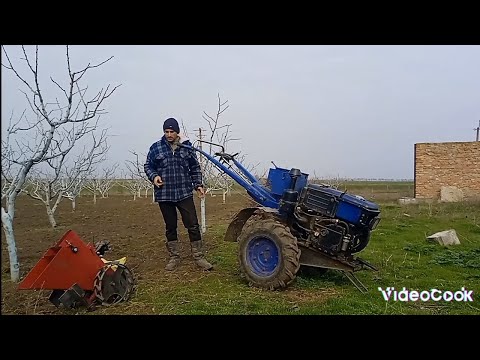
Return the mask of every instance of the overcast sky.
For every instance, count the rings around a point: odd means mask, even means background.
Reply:
[[[89,85],[89,94],[105,85],[121,85],[104,104],[108,112],[100,121],[111,127],[109,161],[122,163],[131,158],[129,149],[146,154],[150,145],[163,135],[162,124],[167,117],[183,118],[191,139],[195,137],[194,129],[208,129],[208,125],[202,118],[203,110],[214,116],[217,108],[217,92],[223,101],[228,100],[229,107],[220,118],[221,124],[231,124],[231,135],[241,140],[230,142],[228,151],[245,153],[247,164],[258,164],[262,168],[269,168],[272,160],[277,166],[287,168],[296,167],[307,173],[321,177],[413,179],[414,143],[426,142],[474,141],[480,115],[480,46],[246,46],[242,45],[222,46],[77,46],[71,46],[70,53],[73,68],[78,70],[90,62],[97,63],[114,56],[108,63],[87,73],[85,84]],[[41,82],[52,93],[49,77],[64,80],[66,71],[64,46],[39,46]],[[25,89],[8,70],[2,68],[2,131],[12,111],[19,113],[29,106],[19,89]],[[21,53],[19,47],[5,46],[12,61],[18,63]],[[32,47],[27,47],[33,56]]]

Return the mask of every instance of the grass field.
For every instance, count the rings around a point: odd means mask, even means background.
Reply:
[[[210,257],[222,271],[214,275],[204,276],[199,282],[179,279],[159,286],[154,285],[139,292],[137,300],[152,304],[156,312],[166,314],[480,314],[479,294],[480,288],[480,215],[478,205],[467,205],[411,206],[407,208],[394,205],[384,205],[383,210],[383,219],[369,246],[362,254],[363,258],[378,266],[379,272],[358,272],[358,276],[369,289],[368,294],[362,294],[340,273],[333,271],[317,276],[299,276],[294,284],[285,290],[273,292],[246,287],[237,270],[236,244],[220,242],[226,225],[215,226],[212,230],[218,243],[217,249]],[[433,289],[455,292],[463,287],[474,292],[474,302],[418,301],[413,302],[385,301],[378,287],[393,287],[399,291],[403,288],[420,291]],[[425,237],[435,232],[455,228],[462,244],[453,248],[443,248],[436,244],[426,243]]]

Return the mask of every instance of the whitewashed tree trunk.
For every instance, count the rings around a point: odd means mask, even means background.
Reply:
[[[152,203],[156,202],[155,201],[155,192],[156,191],[152,190]]]
[[[63,191],[60,191],[54,204],[53,207],[50,207],[50,203],[49,202],[45,204],[47,208],[47,212],[49,219],[50,223],[54,229],[57,225],[56,220],[55,222],[54,214],[61,200],[63,195]]]
[[[225,197],[227,192],[224,188],[223,190],[223,204],[227,203],[226,202],[226,198]]]
[[[73,198],[72,201],[72,211],[75,211],[76,209],[76,198]]]
[[[64,196],[65,192],[63,189],[59,189],[53,190],[53,194],[50,193],[51,183],[45,184],[45,180],[43,180],[44,184],[42,189],[42,185],[38,185],[42,180],[37,179],[33,181],[29,180],[30,184],[34,184],[35,181],[37,181],[37,188],[32,191],[26,191],[28,195],[32,198],[41,202],[45,206],[47,215],[50,223],[54,229],[57,225],[54,215],[57,208]],[[58,183],[54,183],[54,185],[61,185]]]
[[[47,204],[46,207],[48,218],[53,228],[55,228],[57,224],[56,223],[52,209],[51,209],[49,204]]]
[[[203,235],[206,231],[205,210],[205,197],[202,197],[200,203],[201,201],[201,225],[202,233]]]
[[[9,256],[10,270],[11,282],[18,282],[20,279],[20,265],[18,258],[15,237],[13,226],[13,222],[15,214],[15,203],[18,195],[25,184],[27,175],[33,165],[33,160],[31,160],[26,162],[22,169],[18,173],[14,182],[10,184],[8,191],[4,194],[2,189],[2,203],[5,198],[5,204],[6,210],[2,205],[1,212],[2,224],[6,239]]]
[[[93,197],[93,201],[95,205],[97,201],[96,195],[96,192],[94,192]]]
[[[20,265],[18,261],[17,251],[13,228],[14,205],[14,201],[10,201],[8,208],[8,214],[2,205],[1,211],[2,223],[6,239],[9,256],[11,281],[18,282],[20,279]]]

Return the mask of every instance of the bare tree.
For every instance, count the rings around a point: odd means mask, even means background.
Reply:
[[[56,227],[57,225],[54,215],[57,208],[63,197],[69,197],[75,199],[81,189],[79,185],[88,175],[91,171],[92,167],[99,162],[103,161],[108,148],[106,141],[106,130],[102,130],[99,139],[92,135],[93,142],[88,152],[84,146],[83,150],[70,165],[66,161],[66,155],[60,156],[46,162],[53,172],[48,170],[38,170],[40,176],[34,178],[30,178],[29,181],[33,190],[29,187],[23,190],[26,193],[32,198],[40,201],[45,205],[48,217],[52,227]],[[49,151],[55,151],[53,148]]]
[[[62,180],[63,184],[62,186],[65,190],[62,195],[72,202],[72,211],[75,211],[76,207],[76,200],[81,194],[92,174],[95,173],[97,165],[105,161],[107,152],[109,148],[106,141],[106,132],[102,131],[100,140],[98,144],[94,136],[93,141],[93,145],[89,153],[85,156],[82,155],[78,157],[78,160],[70,170],[67,169],[67,177]]]
[[[182,117],[182,119],[180,119],[180,125],[182,133],[183,134],[188,137],[188,131],[187,127],[184,122]]]
[[[81,193],[85,185],[85,179],[83,176],[76,179],[77,180],[64,179],[62,185],[63,188],[66,188],[69,181],[70,183],[71,180],[71,185],[70,188],[63,193],[62,196],[70,200],[72,204],[72,211],[74,212],[76,209],[76,199]]]
[[[126,160],[125,163],[129,175],[131,179],[135,179],[136,180],[135,184],[129,184],[135,188],[139,191],[139,198],[140,196],[140,191],[145,189],[145,197],[149,196],[148,195],[148,190],[153,190],[153,185],[150,181],[145,175],[143,163],[139,162],[139,156],[137,152],[131,150],[130,153],[134,155],[134,160]],[[146,154],[142,154],[142,158],[146,158]],[[154,200],[154,193],[151,199]]]
[[[16,198],[24,187],[27,177],[32,167],[41,163],[58,161],[66,156],[74,147],[79,139],[95,130],[97,123],[92,126],[90,120],[98,119],[105,112],[102,105],[114,92],[119,86],[102,88],[91,98],[86,98],[88,87],[80,86],[80,81],[86,73],[101,66],[109,61],[112,57],[96,65],[89,64],[78,71],[71,70],[69,47],[66,47],[66,65],[68,73],[68,80],[66,86],[62,85],[50,75],[51,82],[60,90],[61,98],[51,95],[52,101],[48,100],[46,94],[40,84],[39,57],[39,46],[35,47],[34,59],[28,55],[26,49],[22,46],[23,56],[21,60],[25,62],[29,78],[18,69],[18,64],[14,65],[3,45],[2,49],[7,63],[2,62],[2,66],[13,73],[23,86],[25,90],[20,90],[24,95],[31,111],[28,116],[25,110],[17,121],[12,124],[13,110],[8,128],[2,138],[2,174],[9,185],[2,189],[2,223],[6,238],[9,256],[11,281],[18,282],[20,278],[20,265],[18,259],[13,226]]]
[[[98,191],[102,198],[108,197],[108,193],[110,189],[114,186],[115,182],[115,171],[119,164],[115,164],[111,167],[102,169],[102,177],[95,177],[91,176],[86,179],[84,187],[93,194],[93,201],[96,205],[96,195]]]
[[[93,139],[93,144],[89,152],[84,155],[80,155],[72,168],[66,172],[67,176],[64,180],[63,188],[66,189],[63,194],[63,196],[71,200],[72,204],[72,211],[75,211],[76,207],[76,199],[81,193],[87,182],[87,180],[95,170],[97,165],[106,159],[106,154],[109,149],[106,142],[106,132],[103,131],[99,140]]]
[[[122,175],[121,180],[117,181],[116,184],[128,190],[133,196],[133,200],[137,200],[135,199],[140,196],[143,185],[143,180],[138,178],[136,175],[132,173],[128,170],[129,171],[122,171]]]
[[[237,138],[233,138],[230,133],[230,128],[232,124],[221,124],[220,117],[228,108],[228,100],[222,102],[219,94],[217,94],[218,102],[216,114],[212,116],[205,111],[202,116],[209,126],[210,131],[208,141],[216,143],[224,147],[227,152],[228,145],[231,141],[240,140]],[[200,161],[202,165],[202,171],[206,188],[206,193],[212,194],[216,191],[221,191],[225,202],[225,195],[229,193],[235,181],[220,171],[216,167],[212,162],[206,161],[202,155],[200,155]],[[209,144],[208,149],[202,149],[210,155],[219,150],[218,148],[213,148],[213,145]]]

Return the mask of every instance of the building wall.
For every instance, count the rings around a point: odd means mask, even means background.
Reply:
[[[458,142],[436,143],[421,143],[415,144],[415,198],[429,198],[438,199],[440,196],[440,190],[442,186],[454,186],[462,190],[466,198],[472,198],[480,196],[480,141],[476,142]]]

